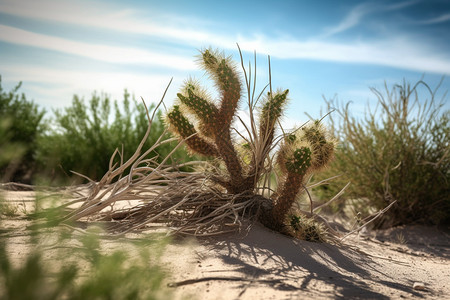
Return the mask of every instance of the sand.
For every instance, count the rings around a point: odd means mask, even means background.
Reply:
[[[396,299],[450,299],[450,229],[441,227],[407,226],[381,231],[367,231],[351,237],[340,245],[321,243],[314,243],[292,239],[267,229],[258,224],[253,224],[248,232],[232,235],[224,235],[212,238],[176,238],[166,248],[161,262],[170,275],[166,283],[177,299],[189,296],[199,299]],[[30,250],[30,245],[27,238],[22,235],[8,240],[8,254],[18,263]],[[7,192],[5,198],[19,206],[19,210],[32,209],[33,192]],[[2,221],[2,226],[20,229],[26,225],[23,219],[12,217]],[[115,243],[108,239],[108,249],[121,248],[120,241]]]

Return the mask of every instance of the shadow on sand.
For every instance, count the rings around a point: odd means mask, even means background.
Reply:
[[[211,251],[217,251],[224,262],[245,278],[251,278],[252,284],[262,284],[281,291],[292,291],[292,294],[300,296],[305,292],[324,297],[348,299],[391,299],[384,293],[380,293],[379,290],[402,292],[409,296],[423,297],[420,293],[413,290],[408,282],[402,282],[382,272],[383,266],[368,256],[346,247],[295,240],[269,230],[258,225],[255,225],[245,237],[231,237],[219,242],[217,240],[205,242]]]

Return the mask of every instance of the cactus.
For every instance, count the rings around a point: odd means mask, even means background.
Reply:
[[[277,158],[278,165],[284,177],[278,188],[274,198],[275,203],[271,209],[270,213],[266,213],[263,221],[265,225],[275,230],[291,234],[285,226],[286,222],[286,218],[297,196],[303,187],[306,176],[322,169],[330,162],[333,157],[335,146],[335,142],[327,138],[325,129],[317,120],[312,125],[301,128],[301,131],[297,134],[288,134],[280,147]]]
[[[185,93],[178,93],[179,106],[183,106],[187,112],[191,113],[198,122],[195,136],[190,137],[179,134],[186,130],[177,126],[186,126],[170,117],[174,110],[170,111],[166,119],[172,132],[187,140],[186,143],[188,147],[192,152],[204,155],[211,155],[222,160],[225,164],[228,174],[225,178],[216,178],[216,181],[226,188],[228,192],[235,193],[241,193],[254,189],[246,183],[249,181],[244,178],[242,166],[231,138],[231,124],[237,109],[239,100],[241,96],[241,84],[237,73],[230,59],[218,52],[207,49],[202,52],[202,65],[215,81],[221,95],[219,108],[210,100],[206,97],[199,87],[194,82],[188,82],[184,88]],[[183,113],[183,119],[187,119]],[[191,133],[194,129],[189,129]]]
[[[202,89],[198,83],[192,80],[187,81],[181,92],[177,94],[177,102],[166,116],[166,121],[171,131],[183,139],[191,152],[216,158],[223,162],[227,172],[225,175],[216,174],[211,178],[229,193],[236,194],[255,194],[257,185],[273,145],[276,126],[284,110],[287,100],[288,90],[267,93],[261,105],[258,131],[251,146],[246,140],[238,145],[234,144],[231,135],[231,125],[241,98],[241,84],[239,76],[232,62],[221,53],[207,48],[201,52],[200,61],[202,66],[215,82],[219,92],[220,98],[216,101],[212,101]],[[286,135],[278,152],[276,162],[284,178],[270,199],[261,206],[260,221],[269,228],[291,235],[295,236],[295,230],[288,226],[289,222],[288,218],[289,212],[297,196],[302,189],[307,176],[323,168],[329,163],[333,156],[335,145],[328,137],[322,124],[318,120],[311,125]],[[259,156],[255,154],[256,142],[261,149]]]
[[[334,140],[327,136],[326,130],[319,120],[315,120],[313,124],[302,128],[303,134],[302,139],[310,143],[314,154],[314,158],[312,162],[312,166],[315,171],[319,171],[328,165],[334,157],[334,151],[336,144]]]
[[[288,89],[283,92],[278,92],[273,95],[269,92],[261,110],[260,127],[260,133],[261,135],[265,134],[267,137],[267,143],[272,144],[276,122],[281,116],[287,99]]]
[[[169,126],[169,130],[186,140],[187,147],[194,153],[198,153],[202,155],[207,156],[217,157],[218,153],[215,146],[198,136],[196,131],[194,127],[186,118],[180,111],[179,106],[175,105],[170,112],[166,115],[166,122]]]

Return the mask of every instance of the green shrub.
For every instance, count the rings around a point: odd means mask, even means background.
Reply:
[[[74,179],[70,171],[75,171],[97,181],[108,171],[110,159],[116,148],[123,151],[123,160],[128,159],[135,151],[146,131],[148,126],[148,121],[144,105],[134,100],[130,101],[130,94],[125,91],[121,107],[116,99],[113,103],[108,96],[103,94],[100,96],[94,93],[88,104],[75,95],[71,106],[55,112],[55,118],[52,124],[52,129],[42,136],[39,142],[39,151],[38,155],[41,166],[47,170],[44,177]],[[152,125],[152,130],[144,148],[149,148],[164,131],[164,125],[158,117]],[[153,153],[153,156],[164,157],[169,153],[172,145],[168,144],[158,148],[159,153]],[[187,157],[186,153],[180,150],[173,157]],[[152,110],[153,106],[148,109]]]
[[[357,210],[363,213],[384,208],[396,199],[395,205],[383,215],[377,226],[392,226],[411,223],[433,224],[448,223],[450,216],[450,155],[449,151],[450,133],[450,111],[442,111],[443,103],[436,103],[435,94],[424,82],[420,81],[413,86],[409,84],[395,85],[390,89],[385,85],[385,95],[376,89],[372,89],[378,99],[377,108],[372,112],[369,107],[363,118],[353,117],[349,104],[340,106],[335,100],[327,101],[328,106],[337,108],[338,112],[331,117],[332,126],[340,144],[334,161],[325,176],[344,174],[321,192],[329,195],[336,192],[348,182],[352,182],[345,194],[346,199],[357,199]],[[419,99],[424,95],[431,98]]]
[[[17,93],[22,83],[20,83],[9,92],[4,91],[2,86],[0,76],[0,175],[0,181],[14,181],[18,182],[31,183],[32,179],[32,174],[36,166],[36,162],[35,151],[37,147],[37,138],[42,133],[45,128],[43,119],[45,111],[39,109],[37,105],[32,102],[27,100],[25,95]]]

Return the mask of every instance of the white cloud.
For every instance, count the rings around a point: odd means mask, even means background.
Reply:
[[[72,99],[72,94],[77,94],[81,96],[89,97],[93,91],[102,92],[106,92],[114,99],[122,100],[125,87],[130,93],[134,93],[137,98],[143,97],[147,104],[158,102],[161,98],[171,78],[169,76],[153,75],[139,75],[131,73],[119,72],[76,71],[46,67],[25,65],[4,65],[2,68],[2,75],[15,85],[19,80],[23,82],[21,90],[26,93],[29,98],[34,99],[47,108],[54,108],[67,106],[68,102]],[[181,84],[181,78],[174,78],[170,89],[172,92],[167,95],[166,103],[170,104],[172,101],[171,97]]]
[[[448,74],[450,67],[450,57],[445,53],[440,54],[435,52],[433,48],[428,48],[420,43],[404,38],[393,38],[375,42],[335,43],[320,41],[308,41],[304,42],[293,39],[291,40],[276,40],[265,37],[258,37],[257,39],[251,40],[243,40],[239,43],[242,50],[251,51],[255,49],[260,53],[269,54],[274,57],[286,59],[310,59],[351,63],[357,63],[379,65],[423,72],[428,72],[442,74]]]
[[[176,56],[147,51],[141,49],[120,47],[86,43],[61,38],[32,32],[4,25],[0,25],[0,40],[10,43],[22,45],[42,48],[85,57],[101,61],[123,64],[137,64],[160,65],[165,67],[183,70],[195,69],[195,64],[189,59]]]
[[[264,35],[214,34],[212,30],[201,28],[178,27],[173,25],[159,25],[151,16],[144,19],[139,12],[114,6],[100,2],[95,3],[79,1],[31,1],[8,0],[0,3],[0,11],[19,16],[57,22],[71,23],[88,28],[100,28],[159,37],[164,41],[175,43],[181,46],[192,45],[199,47],[209,45],[229,50],[236,50],[235,42],[238,42],[242,50],[251,52],[255,50],[260,54],[265,54],[284,59],[306,59],[389,66],[409,70],[442,74],[448,74],[450,67],[450,58],[449,54],[430,44],[425,44],[411,36],[404,35],[386,36],[383,40],[335,42],[328,42],[321,36],[305,41],[294,38],[271,37]],[[153,64],[177,69],[188,70],[196,69],[191,57],[184,58],[174,55],[158,53],[135,48],[116,47],[97,44],[91,44],[40,34],[11,27],[0,25],[0,39],[7,42],[49,49],[114,63]],[[390,5],[382,5],[366,2],[355,7],[334,29],[330,29],[327,34],[335,34],[356,26],[367,14],[381,11],[398,10],[417,3],[413,0]]]
[[[107,29],[120,32],[139,34],[150,36],[154,36],[170,40],[174,39],[180,41],[194,45],[215,39],[215,34],[197,30],[186,26],[180,27],[172,26],[165,22],[161,26],[161,18],[156,19],[153,15],[149,15],[144,18],[139,11],[120,8],[100,2],[88,1],[70,1],[64,0],[56,1],[48,0],[38,1],[16,0],[7,0],[0,3],[0,12],[22,17],[83,26]],[[189,23],[185,19],[184,24]]]
[[[328,27],[325,32],[321,37],[322,38],[330,37],[330,36],[347,31],[347,30],[352,28],[358,26],[365,17],[369,15],[384,11],[390,11],[399,10],[417,3],[417,0],[412,0],[410,1],[405,1],[393,4],[385,5],[373,2],[365,2],[358,5],[351,9],[347,15],[343,19],[340,23],[334,26]]]
[[[344,18],[340,23],[334,26],[328,28],[325,33],[322,37],[328,37],[345,31],[358,25],[363,17],[368,14],[374,10],[374,6],[369,3],[362,3],[353,8]]]

